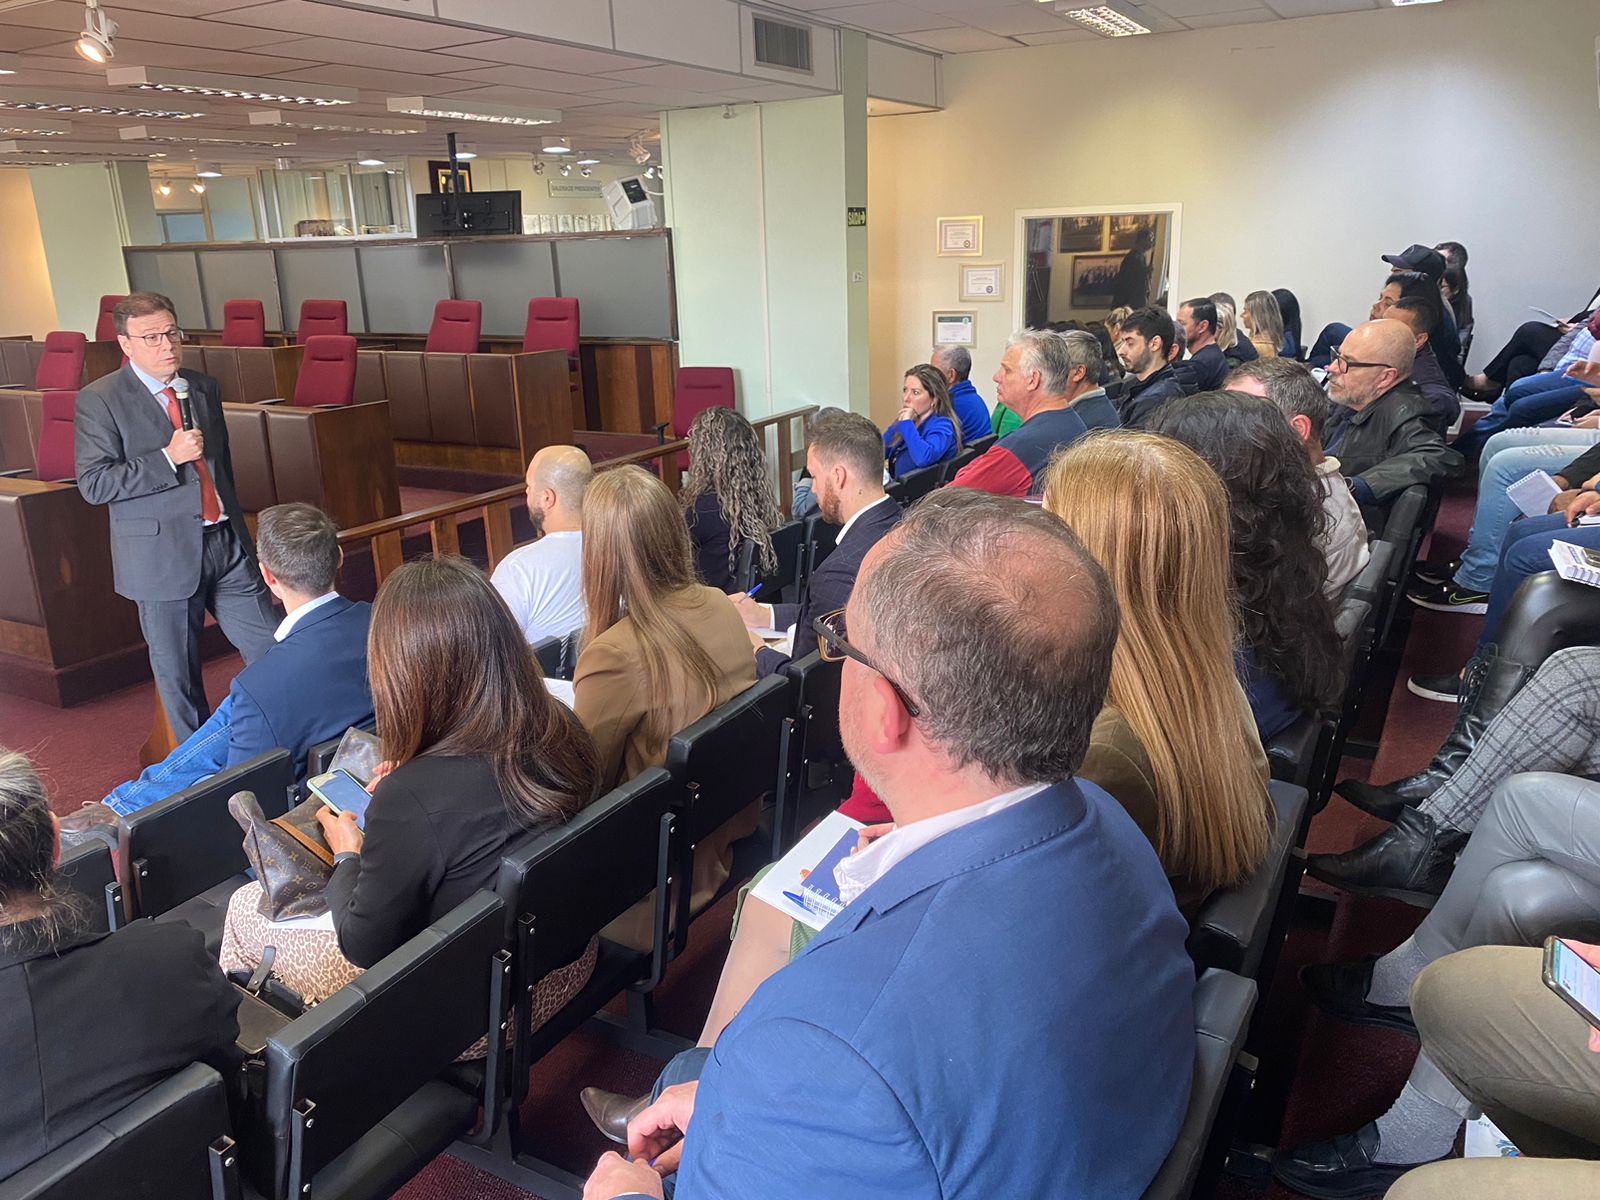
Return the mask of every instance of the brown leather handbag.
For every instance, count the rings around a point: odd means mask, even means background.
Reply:
[[[263,891],[259,912],[271,921],[323,915],[328,909],[325,890],[333,868],[333,857],[314,814],[324,805],[316,798],[305,801],[278,818],[266,818],[253,792],[241,791],[231,796],[227,807],[244,832],[243,848]]]

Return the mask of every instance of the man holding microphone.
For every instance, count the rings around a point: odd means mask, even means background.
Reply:
[[[201,672],[200,637],[207,609],[249,665],[273,645],[276,614],[256,564],[253,544],[235,493],[224,415],[215,379],[181,368],[183,335],[171,300],[157,293],[141,292],[124,297],[113,313],[125,366],[78,391],[75,409],[75,452],[78,488],[87,502],[109,506],[115,591],[136,602],[155,680],[175,738],[182,743],[210,714]]]

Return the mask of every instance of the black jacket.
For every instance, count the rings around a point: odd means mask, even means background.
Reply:
[[[1119,404],[1119,413],[1124,427],[1142,428],[1159,408],[1167,401],[1184,397],[1186,391],[1173,367],[1168,364],[1144,380],[1131,379]]]
[[[114,934],[82,933],[48,947],[38,946],[36,923],[26,922],[0,931],[0,1179],[5,1179],[124,1107],[153,1086],[195,1061],[205,1061],[227,1076],[238,1066],[238,994],[206,951],[202,934],[184,924],[140,921]]]
[[[708,493],[696,498],[692,507],[686,511],[685,516],[694,551],[697,574],[706,586],[729,592],[733,584],[733,570],[730,564],[730,529],[722,513],[718,499],[715,495]]]
[[[773,626],[779,630],[795,623],[792,659],[798,661],[817,649],[817,639],[811,623],[814,618],[844,607],[848,600],[864,557],[879,540],[899,524],[903,515],[899,504],[890,497],[862,511],[846,535],[812,575],[804,605],[774,604]],[[764,678],[779,670],[789,659],[776,650],[764,648],[757,652],[757,677]]]
[[[1353,493],[1362,505],[1387,505],[1399,492],[1414,484],[1428,485],[1455,474],[1463,463],[1462,455],[1445,444],[1441,436],[1430,426],[1433,410],[1416,385],[1407,379],[1359,413],[1335,405],[1336,414],[1324,430],[1324,442],[1327,453],[1338,458],[1342,473],[1353,481]]]

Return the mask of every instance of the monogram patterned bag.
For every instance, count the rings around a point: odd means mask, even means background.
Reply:
[[[332,873],[333,857],[314,814],[323,804],[316,797],[297,805],[282,816],[268,820],[252,791],[240,791],[230,798],[227,807],[244,832],[243,848],[262,888],[261,915],[272,921],[323,915],[327,910],[325,887]]]

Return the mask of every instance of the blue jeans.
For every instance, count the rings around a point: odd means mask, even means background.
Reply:
[[[146,768],[137,779],[118,785],[103,802],[122,818],[167,798],[221,771],[226,764],[230,742],[231,694],[193,734],[161,761]]]
[[[1492,435],[1503,429],[1537,425],[1560,415],[1584,399],[1584,384],[1567,376],[1546,372],[1521,379],[1510,385],[1488,411],[1454,442],[1454,447],[1465,455],[1476,453]]]
[[[657,1080],[650,1095],[650,1100],[653,1104],[668,1086],[699,1080],[711,1052],[711,1048],[698,1047],[678,1053],[666,1066]],[[667,1200],[673,1200],[675,1192],[675,1175],[663,1177],[663,1190]]]
[[[1501,445],[1503,439],[1511,439],[1523,430],[1498,433],[1486,447],[1480,465],[1480,478],[1475,516],[1468,543],[1454,577],[1455,584],[1466,591],[1488,592],[1493,584],[1500,551],[1507,531],[1520,515],[1520,510],[1506,493],[1506,488],[1537,469],[1554,472],[1567,465],[1580,452],[1581,444],[1551,440],[1522,445]],[[1600,431],[1566,431],[1575,434],[1590,434],[1586,443],[1591,444],[1600,437]],[[1537,430],[1540,434],[1557,431]]]
[[[1600,551],[1600,526],[1567,527],[1565,515],[1560,513],[1518,521],[1507,531],[1501,549],[1499,563],[1489,596],[1483,629],[1478,642],[1478,652],[1496,640],[1498,624],[1521,583],[1531,575],[1555,570],[1548,552],[1552,542],[1563,541]]]
[[[1321,331],[1308,356],[1308,366],[1326,368],[1329,364],[1333,350],[1338,347],[1351,331],[1351,326],[1341,323],[1331,323]]]

